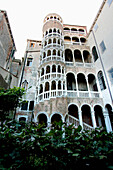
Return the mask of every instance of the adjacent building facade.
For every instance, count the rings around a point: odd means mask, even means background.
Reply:
[[[12,88],[14,86],[18,86],[19,74],[20,74],[21,66],[21,60],[17,59],[14,58],[14,54],[16,50],[16,48],[14,40],[11,29],[10,24],[8,18],[7,12],[2,10],[0,10],[0,87],[8,88]]]
[[[81,125],[83,129],[91,129],[102,126],[106,127],[107,131],[112,131],[112,121],[110,118],[109,113],[106,109],[100,82],[101,76],[101,71],[103,76],[103,71],[100,63],[100,68],[98,71],[94,56],[92,53],[92,48],[96,45],[91,42],[90,37],[90,33],[88,36],[86,26],[70,25],[64,24],[62,18],[57,14],[53,13],[48,15],[44,18],[43,31],[43,37],[42,41],[31,40],[27,40],[27,46],[24,58],[23,59],[23,66],[20,79],[20,86],[25,88],[27,92],[23,99],[28,101],[19,109],[18,109],[16,117],[19,121],[23,120],[27,122],[32,120],[39,123],[45,123],[47,127],[54,123],[54,121],[61,121],[69,123],[68,124],[72,123],[76,126]],[[99,80],[98,74],[100,74],[100,78]]]
[[[88,43],[90,46],[96,69],[96,72],[100,86],[105,109],[107,114],[109,114],[112,128],[113,128],[113,115],[112,111],[113,101],[113,33],[112,35],[113,27],[113,22],[112,18],[113,14],[113,0],[104,0],[94,21],[89,32],[88,37]]]

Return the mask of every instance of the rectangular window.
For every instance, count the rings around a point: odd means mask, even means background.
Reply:
[[[27,66],[32,66],[32,62],[33,58],[28,58],[27,61]]]
[[[31,112],[34,108],[34,101],[30,101],[29,108],[29,109]]]
[[[21,110],[27,110],[28,105],[28,101],[24,101],[22,104]]]
[[[108,0],[107,2],[109,6],[110,6],[113,1],[113,0]]]
[[[104,52],[106,49],[106,47],[104,42],[103,40],[100,44],[100,48],[102,53],[104,53]]]
[[[109,77],[112,85],[113,83],[113,68],[112,68],[107,72],[109,73]]]

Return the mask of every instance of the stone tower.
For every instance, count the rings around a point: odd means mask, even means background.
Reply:
[[[26,95],[26,100],[28,100],[28,104],[25,112],[25,107],[22,107],[18,113],[19,117],[16,118],[19,120],[24,116],[28,122],[32,109],[33,121],[40,123],[45,123],[47,127],[55,121],[61,121],[69,123],[74,123],[75,127],[81,125],[83,129],[92,129],[96,127],[102,126],[106,127],[109,132],[110,130],[110,121],[109,116],[105,116],[106,114],[104,106],[99,83],[97,78],[95,65],[90,51],[90,47],[87,42],[87,30],[86,26],[82,26],[74,25],[64,24],[62,18],[58,14],[52,13],[45,17],[43,27],[43,37],[42,42],[32,40],[28,40],[25,67],[25,72],[23,76],[23,84],[26,80],[27,84],[27,88],[30,84],[32,87]],[[24,113],[28,113],[25,117]],[[34,109],[32,108],[34,103]]]

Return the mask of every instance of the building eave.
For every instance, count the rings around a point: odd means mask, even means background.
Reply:
[[[88,35],[89,36],[91,32],[92,31],[94,26],[96,23],[96,22],[98,19],[101,13],[101,11],[102,11],[107,0],[103,0],[103,1],[96,16],[93,22],[93,24],[92,24],[90,29]]]

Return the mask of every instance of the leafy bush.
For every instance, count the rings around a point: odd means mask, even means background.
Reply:
[[[87,131],[82,131],[80,126],[76,129],[73,128],[73,125],[67,126],[61,123],[57,124],[47,132],[47,129],[44,128],[44,126],[33,123],[26,124],[24,123],[17,123],[16,121],[12,121],[3,124],[3,127],[0,127],[0,169],[31,169],[46,170],[50,169],[58,170],[62,170],[66,169],[70,170],[79,169],[94,170],[98,168],[105,169],[113,169],[113,160],[112,162],[113,154],[113,133],[107,133],[106,131],[97,129],[91,132]]]

